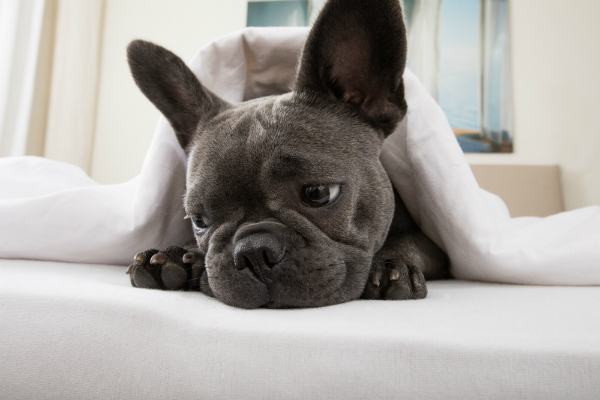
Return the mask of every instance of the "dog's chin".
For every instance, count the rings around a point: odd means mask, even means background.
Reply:
[[[298,306],[288,305],[274,302],[272,301],[270,301],[267,303],[260,307],[262,308],[273,309],[286,309],[301,308]]]
[[[289,270],[283,271],[268,285],[260,281],[258,277],[247,271],[238,271],[228,279],[216,279],[211,285],[215,297],[230,305],[247,309],[263,308],[270,309],[286,309],[323,307],[347,302],[359,298],[367,281],[370,264],[346,262],[329,271],[324,268],[314,273],[319,275],[318,279],[311,279],[310,274],[296,274],[298,267],[293,268],[288,265]],[[218,285],[226,282],[227,286]]]

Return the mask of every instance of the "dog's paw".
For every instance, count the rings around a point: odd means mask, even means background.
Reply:
[[[427,288],[424,276],[419,268],[409,265],[397,259],[376,259],[373,260],[373,264],[369,278],[361,297],[365,299],[403,300],[412,299],[424,299],[427,295]]]
[[[205,270],[204,265],[204,257],[202,253],[187,250],[183,248],[174,246],[170,246],[161,251],[154,249],[147,250],[134,256],[134,263],[128,267],[127,273],[130,277],[132,286],[142,288],[169,290],[198,290],[200,285],[200,279]]]

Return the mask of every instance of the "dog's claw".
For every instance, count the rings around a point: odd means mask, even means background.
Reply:
[[[381,279],[381,272],[377,271],[371,273],[371,282],[377,287],[381,286],[380,285]]]
[[[393,268],[390,272],[390,279],[391,281],[395,281],[399,280],[400,276],[400,272],[397,268]]]
[[[187,253],[183,255],[183,262],[187,264],[193,264],[195,261],[195,255],[192,253]]]
[[[165,255],[161,253],[156,253],[150,260],[150,264],[155,264],[153,265],[159,264],[159,265],[163,264],[166,260]]]
[[[132,272],[134,268],[134,264],[133,264],[131,265],[130,265],[126,271],[126,274],[131,274],[131,272]]]
[[[415,288],[419,288],[423,286],[422,285],[420,282],[420,277],[418,276],[419,275],[415,273],[411,275],[411,279],[412,283]]]
[[[134,263],[138,265],[141,265],[145,263],[146,259],[145,255],[142,253],[138,253],[134,258]]]

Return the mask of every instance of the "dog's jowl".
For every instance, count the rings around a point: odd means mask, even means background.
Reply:
[[[329,0],[312,28],[303,51],[294,90],[284,95],[266,97],[234,105],[223,100],[203,87],[191,70],[175,54],[150,42],[134,41],[127,47],[131,71],[139,88],[169,121],[188,156],[187,187],[184,203],[196,240],[186,246],[140,252],[128,271],[135,287],[177,290],[199,290],[231,305],[245,308],[268,307],[309,307],[330,305],[357,299],[423,299],[427,294],[425,279],[444,278],[448,260],[443,252],[418,229],[391,184],[379,158],[384,139],[391,134],[407,112],[402,76],[406,60],[406,36],[399,0]]]

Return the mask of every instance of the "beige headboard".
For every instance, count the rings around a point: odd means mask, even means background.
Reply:
[[[480,187],[501,197],[507,205],[512,217],[527,216],[536,216],[543,217],[564,211],[560,171],[559,166],[523,166],[501,165],[471,165],[472,170],[478,182]]]

